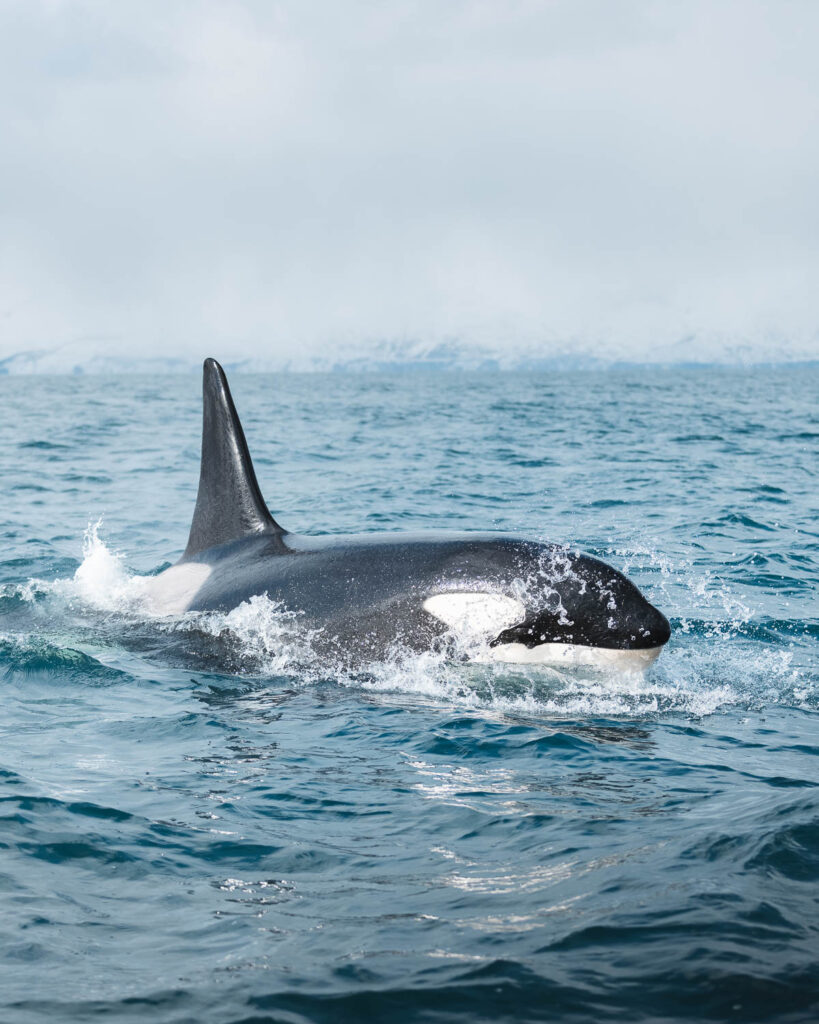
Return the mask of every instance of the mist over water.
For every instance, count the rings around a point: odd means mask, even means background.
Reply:
[[[197,492],[200,409],[199,376],[60,378],[1,379],[0,677],[4,698],[0,776],[3,825],[1,1018],[18,1021],[86,1021],[102,1015],[167,1021],[316,1020],[814,1020],[819,1012],[815,897],[818,831],[819,544],[816,484],[818,370],[809,368],[409,375],[238,375],[231,380],[263,492],[277,520],[294,532],[498,528],[580,548],[624,570],[672,621],[672,641],[648,673],[627,675],[489,666],[396,650],[382,662],[349,669],[317,656],[297,614],[261,596],[230,612],[157,617],[144,605],[146,579],[180,556]]]
[[[429,359],[454,348],[466,367],[487,358],[512,366],[536,357],[663,362],[794,361],[819,357],[816,235],[819,226],[816,39],[819,11],[811,0],[689,0],[684,4],[631,0],[560,0],[491,4],[475,0],[389,4],[243,0],[169,0],[155,21],[135,2],[7,0],[0,9],[0,124],[5,142],[0,179],[0,369],[58,372],[119,369],[150,360],[191,367],[206,353],[271,369]]]

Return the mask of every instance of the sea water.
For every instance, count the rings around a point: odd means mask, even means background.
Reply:
[[[198,481],[201,383],[196,376],[0,378],[0,679],[2,690],[0,765],[0,1021],[308,1022],[313,1021],[814,1021],[819,1019],[819,485],[819,368],[633,368],[555,373],[235,375],[231,381],[265,498],[283,527],[307,533],[434,529],[504,530],[580,548],[624,570],[672,621],[673,639],[646,675],[595,674],[446,662],[438,655],[402,656],[344,671],[315,657],[297,614],[261,596],[229,613],[152,618],[140,600],[144,577],[174,562],[185,546]]]

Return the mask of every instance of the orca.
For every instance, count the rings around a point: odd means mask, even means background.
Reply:
[[[349,660],[382,659],[398,651],[448,650],[460,656],[469,650],[476,661],[639,669],[651,664],[670,637],[669,622],[624,575],[599,559],[556,545],[499,533],[378,533],[308,536],[288,532],[273,518],[263,498],[224,371],[214,359],[204,362],[202,451],[198,494],[187,546],[178,562],[151,580],[148,601],[155,615],[177,615],[191,611],[228,611],[261,594],[298,616],[298,622],[311,631],[315,648]]]

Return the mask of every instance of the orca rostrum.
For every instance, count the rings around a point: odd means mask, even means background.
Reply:
[[[149,601],[158,614],[178,614],[188,611],[229,611],[256,595],[264,595],[297,615],[318,648],[346,658],[385,658],[395,651],[441,649],[487,661],[534,664],[644,667],[654,660],[670,636],[669,622],[623,574],[596,558],[555,545],[498,533],[380,533],[310,536],[290,533],[273,518],[262,496],[224,371],[214,359],[204,361],[202,454],[198,495],[187,546],[179,562],[152,580]]]

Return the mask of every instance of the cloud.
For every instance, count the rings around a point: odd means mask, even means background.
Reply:
[[[608,358],[802,358],[817,355],[819,72],[814,54],[819,8],[809,0],[761,3],[753,0],[488,2],[482,0],[351,2],[135,2],[6,0],[0,13],[0,216],[0,358],[30,350],[67,352],[82,362],[97,356],[197,358],[206,352],[270,362],[338,361],[382,349],[426,353],[442,343],[510,357],[578,352]]]

